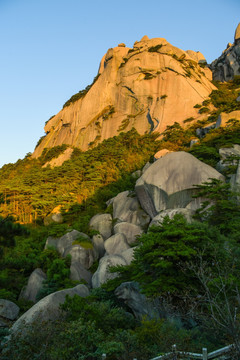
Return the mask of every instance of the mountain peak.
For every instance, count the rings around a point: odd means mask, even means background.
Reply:
[[[170,44],[163,38],[149,38],[145,35],[141,40],[135,42],[133,48],[128,48],[122,43],[116,47],[110,48],[102,58],[97,76],[92,84],[69,99],[59,113],[47,122],[45,129],[46,134],[34,152],[33,157],[39,157],[44,149],[64,144],[79,148],[84,151],[94,146],[108,138],[130,130],[134,127],[140,134],[155,132],[162,133],[167,127],[177,122],[184,124],[184,119],[198,116],[198,111],[193,106],[206,99],[214,87],[211,83],[211,71],[202,64],[205,59],[201,53],[192,51],[184,51]]]

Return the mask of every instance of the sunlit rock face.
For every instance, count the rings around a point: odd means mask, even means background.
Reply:
[[[141,134],[153,132],[162,133],[168,125],[178,121],[181,125],[186,118],[198,116],[198,110],[193,107],[196,103],[200,103],[207,97],[214,87],[209,79],[209,69],[200,67],[199,63],[204,59],[198,53],[191,51],[186,52],[171,45],[163,38],[149,39],[145,36],[142,40],[134,44],[133,48],[124,47],[121,43],[117,47],[109,49],[101,61],[97,78],[89,90],[84,93],[81,98],[65,107],[56,115],[48,121],[45,127],[46,136],[40,142],[33,153],[33,157],[39,157],[44,149],[64,144],[80,148],[84,151],[110,137],[117,135],[122,131],[127,132],[133,127]]]

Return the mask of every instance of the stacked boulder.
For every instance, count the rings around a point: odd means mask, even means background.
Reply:
[[[88,296],[90,286],[96,288],[118,275],[109,271],[109,267],[113,266],[130,264],[133,259],[136,239],[151,226],[161,224],[166,214],[171,218],[177,213],[181,213],[190,221],[195,210],[200,207],[201,203],[204,199],[194,199],[196,186],[213,178],[225,181],[224,176],[212,167],[202,162],[189,153],[183,152],[166,152],[152,164],[148,163],[138,175],[141,175],[136,182],[135,191],[123,191],[106,203],[112,206],[112,215],[108,213],[98,214],[92,217],[89,224],[89,228],[98,232],[91,238],[87,235],[76,230],[70,231],[60,238],[49,237],[46,242],[46,247],[50,246],[55,248],[63,258],[71,254],[71,279],[78,281],[84,280],[87,285],[79,285],[72,289],[63,290],[49,295],[38,302],[18,320],[14,328],[15,329],[22,325],[24,321],[28,323],[39,317],[42,320],[55,319],[62,315],[58,305],[63,303],[66,295]],[[36,269],[30,277],[27,286],[21,293],[21,297],[36,302],[36,296],[46,276],[40,269]],[[93,275],[89,270],[95,261],[99,261],[97,269]],[[133,292],[137,304],[141,297],[135,295],[139,292],[134,288]],[[149,313],[147,304],[145,313]],[[130,301],[127,295],[126,301]]]
[[[92,287],[95,288],[100,286],[108,280],[117,276],[109,272],[109,266],[124,265],[130,264],[133,258],[134,250],[132,246],[136,240],[136,237],[142,234],[147,227],[150,221],[149,215],[142,209],[138,200],[135,194],[129,191],[125,191],[120,193],[114,198],[109,200],[107,204],[112,205],[113,211],[113,219],[111,219],[111,223],[106,221],[108,216],[110,221],[110,214],[100,214],[93,217],[90,222],[90,228],[99,231],[104,240],[104,244],[105,254],[101,259],[97,270],[94,274],[92,280]],[[102,220],[106,224],[103,226]],[[106,233],[111,236],[106,237]]]

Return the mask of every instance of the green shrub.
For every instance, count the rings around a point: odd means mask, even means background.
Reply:
[[[148,52],[158,52],[159,48],[160,50],[163,45],[162,44],[158,44],[158,45],[150,47],[148,50]]]

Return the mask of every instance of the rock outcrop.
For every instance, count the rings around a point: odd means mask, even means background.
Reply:
[[[227,48],[218,59],[217,59],[211,63],[210,67],[213,73],[213,80],[222,81],[228,81],[233,79],[235,75],[240,75],[240,23],[235,31],[234,44],[228,44]]]
[[[138,180],[137,180],[135,188],[140,202],[143,209],[153,218],[162,210],[178,208],[188,208],[192,210],[195,210],[200,207],[201,199],[193,199],[192,196],[194,193],[195,185],[197,185],[207,181],[212,178],[224,180],[224,177],[220,173],[210,166],[197,159],[191,154],[182,151],[169,153],[152,164]]]
[[[89,227],[94,230],[99,231],[99,232],[102,236],[104,240],[110,237],[112,233],[112,218],[111,214],[105,213],[107,214],[98,214],[92,217],[89,224]]]
[[[82,297],[86,297],[89,295],[89,291],[86,286],[81,284],[73,288],[64,290],[58,291],[47,296],[42,299],[21,316],[14,324],[11,329],[12,333],[18,330],[24,330],[25,325],[29,325],[35,322],[41,322],[51,320],[56,320],[60,318],[62,313],[60,307],[60,305],[64,303],[67,294],[71,297],[75,295]]]
[[[99,265],[97,271],[93,274],[92,281],[92,287],[95,288],[99,287],[104,283],[111,279],[113,279],[118,275],[115,273],[110,273],[109,268],[110,267],[120,265],[127,265],[127,262],[122,256],[118,255],[106,255],[100,260]]]
[[[204,59],[200,53],[192,52],[186,52],[173,46],[162,38],[152,38],[144,37],[131,48],[126,47],[121,44],[108,50],[101,62],[98,74],[92,86],[81,92],[68,102],[60,112],[48,121],[45,127],[46,136],[40,142],[33,154],[34,158],[40,156],[44,148],[48,148],[64,144],[79,148],[84,151],[110,137],[117,135],[122,131],[127,131],[134,127],[141,134],[148,133],[154,131],[162,133],[167,125],[171,125],[176,121],[182,125],[186,118],[198,116],[198,110],[194,108],[194,105],[206,99],[214,87],[207,77],[207,70],[199,66],[198,62]]]
[[[240,44],[240,23],[239,23],[236,29],[234,38],[234,42],[236,45]]]
[[[61,237],[59,238],[48,237],[46,242],[45,247],[46,248],[49,246],[53,247],[59,252],[62,257],[65,252],[66,252],[66,249],[69,249],[75,241],[79,239],[84,239],[89,240],[89,239],[88,235],[85,234],[76,230],[72,230],[72,231],[67,233]]]
[[[154,305],[154,303],[147,299],[145,295],[140,293],[140,289],[138,283],[134,282],[130,281],[132,282],[126,282],[122,283],[119,287],[117,287],[115,291],[115,295],[120,299],[124,301],[124,302],[132,311],[137,319],[141,320],[143,317],[154,318],[159,317],[158,311]]]
[[[41,290],[43,283],[43,281],[47,279],[47,277],[45,273],[39,268],[38,268],[33,271],[28,280],[27,286],[23,288],[21,292],[19,297],[29,301],[31,301],[35,303],[37,300],[37,295],[40,290]]]
[[[3,299],[0,299],[0,317],[2,317],[9,320],[15,320],[17,317],[20,310],[20,309],[16,304],[11,301]]]
[[[125,191],[120,193],[114,198],[112,203],[113,207],[113,218],[116,219],[121,222],[126,222],[134,224],[143,227],[143,228],[149,224],[150,220],[149,216],[141,209],[140,204],[136,196],[135,194],[135,196],[128,191]]]

